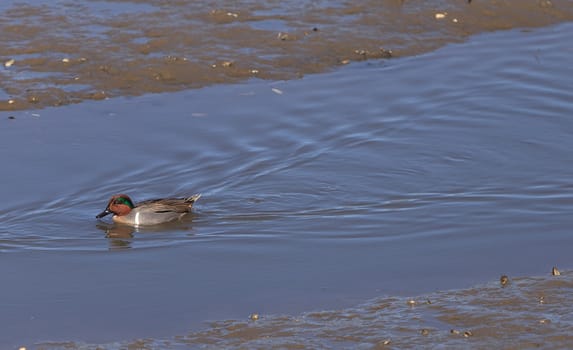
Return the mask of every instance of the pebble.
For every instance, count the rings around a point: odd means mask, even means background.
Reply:
[[[421,330],[421,335],[425,336],[429,335],[430,331],[429,333],[429,330],[424,328],[424,329]]]
[[[558,268],[554,266],[552,269],[552,274],[553,276],[557,276],[561,275],[560,271],[557,269]]]
[[[500,278],[500,283],[502,287],[507,285],[507,284],[509,281],[509,279],[507,275],[502,275]]]
[[[4,63],[4,65],[7,69],[8,68],[12,66],[15,62],[14,58],[9,60]]]
[[[260,317],[258,313],[254,313],[249,316],[249,317],[252,321],[256,321],[259,320]]]
[[[381,47],[380,49],[381,53],[381,57],[384,58],[391,58],[393,57],[393,53],[392,50],[388,50]]]
[[[435,16],[436,19],[443,19],[447,16],[447,12],[443,12],[445,13],[436,13]]]

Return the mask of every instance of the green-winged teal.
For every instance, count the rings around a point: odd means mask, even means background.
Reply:
[[[124,194],[118,194],[111,197],[105,210],[95,217],[99,219],[109,214],[114,214],[113,221],[117,223],[135,226],[141,226],[156,225],[180,219],[191,211],[192,206],[201,196],[199,193],[187,198],[171,198],[147,200],[136,204],[134,204],[130,197]]]

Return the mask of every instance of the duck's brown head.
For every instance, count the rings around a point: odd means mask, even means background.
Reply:
[[[124,194],[119,194],[112,196],[105,210],[96,216],[98,219],[112,213],[118,216],[123,216],[129,214],[134,207],[133,202],[128,195]]]

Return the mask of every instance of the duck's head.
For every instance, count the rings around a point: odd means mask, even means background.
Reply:
[[[105,210],[95,217],[99,219],[109,214],[114,214],[118,216],[123,216],[129,214],[134,207],[135,207],[130,197],[124,194],[119,194],[112,196]]]

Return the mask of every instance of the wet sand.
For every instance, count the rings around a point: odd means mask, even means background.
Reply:
[[[81,2],[64,0],[56,2],[9,2],[1,4],[0,27],[3,43],[0,47],[0,59],[4,66],[0,71],[0,111],[34,109],[113,97],[182,90],[216,84],[233,83],[253,78],[275,80],[296,78],[313,73],[323,72],[353,61],[407,56],[423,53],[453,42],[459,42],[476,33],[522,27],[539,27],[573,19],[573,7],[570,0],[478,0],[470,2],[455,0],[437,2],[401,0],[367,1],[358,4],[342,1],[285,1],[265,4],[255,1],[238,1],[228,5],[198,1],[171,1],[168,6],[162,1],[147,0],[131,1],[103,1]]]
[[[464,348],[531,349],[566,349],[573,343],[573,312],[570,301],[573,290],[573,276],[569,271],[560,276],[526,277],[511,278],[504,287],[497,280],[469,289],[439,292],[413,297],[384,297],[344,310],[317,311],[294,315],[251,315],[250,319],[221,321],[212,323],[209,328],[166,339],[143,339],[135,341],[100,345],[69,342],[41,344],[38,348],[48,350],[67,348],[76,349],[120,348],[125,349],[182,349],[186,348],[219,349],[245,348],[252,349],[314,349],[351,348],[374,349],[433,348],[458,349]]]

